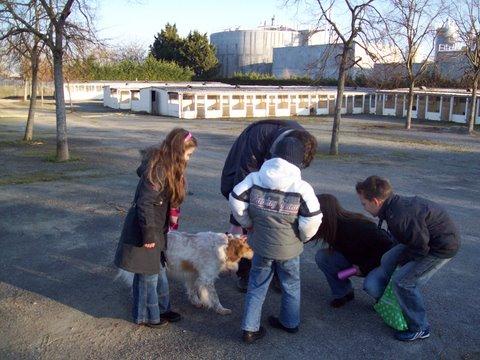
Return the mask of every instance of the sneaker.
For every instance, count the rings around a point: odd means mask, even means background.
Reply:
[[[294,333],[298,332],[299,328],[298,326],[293,328],[290,328],[283,325],[278,318],[278,317],[273,316],[269,316],[268,319],[269,325],[275,328],[283,330],[289,333]]]
[[[141,323],[137,324],[140,326],[144,326],[149,327],[155,329],[159,329],[165,327],[167,324],[168,326],[168,321],[164,319],[161,319],[160,322],[156,323]]]
[[[413,341],[419,339],[425,339],[429,337],[430,335],[430,330],[427,328],[428,329],[416,332],[407,330],[408,331],[396,331],[394,335],[397,340],[404,341]]]
[[[264,327],[260,326],[259,330],[254,332],[255,331],[248,331],[244,330],[243,332],[242,339],[245,343],[250,344],[257,340],[258,340],[264,337],[266,333],[266,331]]]
[[[340,298],[335,299],[330,302],[330,306],[336,308],[338,308],[343,306],[348,302],[354,299],[354,292],[352,291]]]
[[[240,292],[245,293],[247,292],[248,286],[248,276],[247,278],[241,277],[239,277],[237,281],[237,288]]]
[[[180,321],[182,318],[181,314],[178,313],[173,311],[168,311],[166,312],[161,314],[159,318],[164,319],[171,323]]]

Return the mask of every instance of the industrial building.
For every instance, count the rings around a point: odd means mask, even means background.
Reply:
[[[335,41],[334,33],[328,26],[312,30],[296,30],[282,26],[262,26],[252,30],[243,30],[237,29],[214,33],[210,37],[210,41],[216,48],[216,53],[219,60],[221,76],[227,77],[231,76],[236,72],[246,73],[251,72],[270,74],[277,78],[305,77],[316,78],[337,78],[339,65],[337,60],[344,46]],[[349,55],[358,62],[349,71],[349,75],[353,77],[362,72],[366,73],[375,64],[363,48],[365,47],[378,53],[387,61],[399,61],[399,56],[391,47],[370,44],[363,47],[356,44]]]
[[[261,26],[253,30],[231,29],[224,31],[211,34],[210,41],[216,48],[216,54],[221,66],[220,75],[224,77],[230,77],[236,72],[240,72],[244,73],[253,72],[268,74],[272,74],[273,54],[274,48],[292,47],[301,46],[324,44],[329,42],[331,34],[327,29],[322,29],[313,31],[309,30],[297,30],[283,26],[275,26]]]

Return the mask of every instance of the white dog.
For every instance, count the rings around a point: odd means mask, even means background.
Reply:
[[[201,232],[193,234],[175,231],[170,231],[167,236],[167,248],[166,253],[168,274],[177,278],[181,278],[184,282],[189,300],[194,306],[210,308],[223,315],[231,314],[231,310],[223,307],[219,300],[214,284],[220,273],[228,271],[235,272],[238,268],[238,264],[241,258],[251,259],[254,253],[246,241],[246,236],[235,236],[230,234],[207,232]],[[126,278],[126,273],[122,269],[117,277]]]

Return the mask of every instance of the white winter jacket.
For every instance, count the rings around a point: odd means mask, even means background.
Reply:
[[[274,158],[265,162],[258,172],[251,173],[240,183],[236,185],[229,197],[230,206],[235,219],[245,228],[253,227],[253,231],[249,237],[249,243],[255,252],[264,257],[279,260],[286,260],[298,256],[303,250],[303,243],[315,235],[321,223],[322,217],[318,200],[311,185],[301,179],[301,172],[298,167],[280,158]]]

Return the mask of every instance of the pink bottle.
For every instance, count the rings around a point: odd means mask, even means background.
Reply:
[[[339,271],[337,275],[340,280],[344,280],[352,276],[357,274],[357,270],[355,267],[351,267],[340,271]]]

